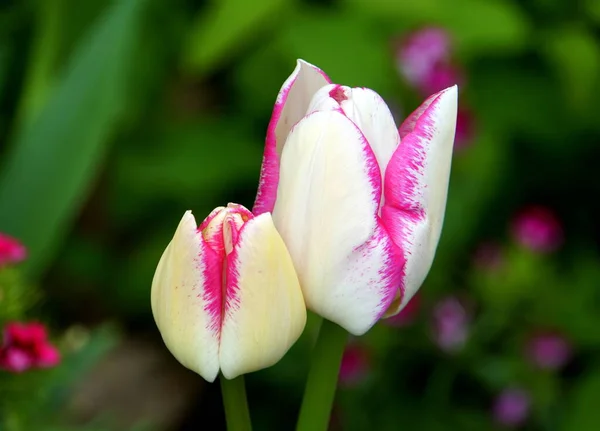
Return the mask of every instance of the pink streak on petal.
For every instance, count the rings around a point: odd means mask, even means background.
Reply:
[[[202,290],[199,294],[204,302],[204,309],[209,317],[209,329],[220,336],[221,325],[223,314],[223,268],[225,253],[222,238],[222,230],[218,229],[214,236],[221,236],[221,252],[215,251],[207,241],[205,241],[200,233],[198,235],[201,245],[201,251],[200,256],[196,258],[203,261],[197,263],[203,267],[204,284]]]
[[[348,99],[348,98],[345,93],[343,86],[339,85],[337,85],[329,92],[329,96],[333,99],[339,104]]]
[[[403,255],[401,250],[394,242],[383,222],[381,217],[377,216],[377,223],[373,237],[364,245],[367,247],[372,247],[379,243],[383,242],[386,258],[385,264],[379,269],[379,277],[383,282],[383,289],[381,293],[380,311],[376,317],[379,321],[386,312],[396,297],[398,292],[402,296],[404,293],[402,286],[402,282],[406,260]]]
[[[16,239],[5,234],[0,233],[0,266],[17,263],[22,261],[26,258],[27,252],[26,248]]]
[[[291,90],[298,78],[300,71],[299,68],[297,73],[293,75],[285,82],[278,95],[267,130],[266,141],[256,199],[252,212],[257,215],[267,212],[272,212],[277,195],[277,189],[279,178],[280,160],[279,162],[278,145],[276,130],[284,108],[287,102]],[[327,84],[331,83],[329,77],[321,70],[311,65],[304,63],[300,67],[310,67],[317,72],[323,77]]]
[[[223,315],[239,309],[240,304],[239,295],[239,258],[238,260],[239,251],[243,241],[243,234],[248,224],[254,222],[251,220],[242,226],[238,233],[238,239],[232,251],[226,257],[226,282],[224,296]]]
[[[404,139],[408,134],[413,132],[419,119],[425,112],[433,102],[439,98],[440,94],[434,94],[429,97],[414,111],[407,117],[401,125],[399,131],[401,139]]]
[[[383,291],[380,292],[381,297],[380,306],[380,310],[377,316],[377,321],[383,316],[394,299],[398,290],[402,288],[401,284],[404,273],[405,260],[402,251],[389,232],[385,223],[379,215],[375,213],[376,221],[376,225],[372,236],[367,242],[356,249],[355,252],[362,253],[366,256],[370,254],[370,250],[383,243],[387,260],[383,266],[378,270],[379,279],[372,282],[378,282],[383,281]],[[373,191],[372,198],[378,208],[381,201],[382,189],[382,172],[375,155],[369,143],[364,135],[356,125],[352,123],[360,134],[362,138],[364,157],[368,174]]]
[[[383,223],[397,247],[401,249],[403,259],[401,280],[405,278],[405,262],[409,259],[408,251],[413,246],[412,241],[414,227],[424,220],[426,216],[426,212],[421,202],[422,187],[420,179],[426,166],[427,146],[431,139],[431,131],[434,126],[434,117],[437,103],[446,90],[430,97],[405,120],[399,130],[401,138],[401,143],[394,153],[386,169],[384,184],[385,204],[381,210],[381,216]],[[399,285],[400,292],[403,296],[405,287],[403,281]]]
[[[394,221],[394,217],[400,217],[410,224],[422,220],[425,216],[425,210],[420,202],[420,177],[425,167],[427,153],[426,146],[432,137],[430,131],[434,126],[435,103],[441,98],[443,91],[428,98],[416,111],[407,118],[400,128],[400,132],[402,140],[401,144],[395,152],[386,170],[385,183],[385,195],[386,205],[382,211],[382,217],[385,225],[391,233],[397,245],[401,247],[407,237],[403,230],[410,229],[405,223]]]
[[[214,218],[222,212],[224,208],[222,207],[217,207],[206,217],[198,227],[197,230],[201,232],[202,231],[207,227]]]

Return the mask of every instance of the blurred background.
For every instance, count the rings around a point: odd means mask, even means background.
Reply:
[[[266,129],[277,92],[300,57],[320,67],[337,83],[374,88],[388,103],[399,123],[431,93],[458,82],[460,110],[445,225],[434,266],[421,291],[398,317],[379,323],[366,336],[352,340],[344,356],[331,430],[488,430],[507,429],[577,431],[600,430],[600,198],[600,124],[597,98],[600,88],[600,3],[596,0],[343,0],[331,1],[237,0],[205,1],[179,0],[1,0],[0,5],[0,233],[0,323],[4,330],[0,361],[0,430],[15,431],[224,429],[219,389],[184,369],[168,353],[153,322],[149,302],[150,283],[159,258],[185,210],[192,209],[199,220],[216,206],[236,202],[253,207]],[[312,316],[303,337],[277,366],[246,376],[255,429],[293,430],[317,326]]]

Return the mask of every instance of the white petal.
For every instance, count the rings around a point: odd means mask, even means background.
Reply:
[[[401,128],[403,136],[401,145],[392,157],[385,176],[385,194],[386,204],[382,210],[382,218],[395,243],[401,248],[406,259],[405,273],[402,287],[404,294],[396,310],[390,310],[390,314],[397,312],[409,301],[421,285],[430,269],[441,233],[443,223],[451,164],[457,112],[457,87],[453,86],[431,97],[407,119]]]
[[[278,97],[270,126],[275,122],[276,150],[280,157],[284,145],[291,128],[305,116],[310,102],[317,90],[330,82],[328,78],[320,69],[313,65],[302,60],[298,60],[297,65],[291,76],[284,83]]]
[[[211,272],[215,263],[213,250],[203,242],[201,233],[197,231],[197,224],[191,212],[187,211],[180,223],[172,240],[162,255],[152,282],[151,300],[153,314],[166,346],[181,364],[196,372],[209,382],[214,381],[219,371],[219,316],[213,315],[212,304],[221,298],[213,298],[206,274]]]
[[[240,239],[228,260],[227,283],[227,297],[221,336],[220,357],[221,370],[224,376],[230,379],[242,374],[268,367],[279,361],[301,334],[306,322],[306,310],[299,283],[292,261],[283,241],[275,228],[270,213],[265,213],[247,222],[242,229]]]
[[[400,136],[391,112],[383,99],[375,91],[365,88],[352,88],[335,84],[330,84],[318,90],[313,98],[309,107],[309,112],[336,110],[342,109],[343,113],[356,124],[367,140],[376,158],[382,173],[382,179],[385,174],[385,170],[393,154],[400,142]]]
[[[383,174],[395,150],[398,146],[400,142],[400,137],[391,112],[382,98],[372,90],[364,88],[354,88],[346,93],[347,99],[341,101],[341,106],[344,112],[360,129],[367,139],[376,157]]]
[[[288,79],[283,84],[276,101],[268,128],[259,183],[256,200],[253,209],[255,215],[272,211],[276,198],[277,185],[279,177],[279,160],[284,145],[290,130],[306,114],[310,101],[317,90],[330,82],[328,77],[318,68],[302,60],[298,60],[296,68]]]
[[[294,262],[308,307],[322,316],[339,324],[354,334],[360,334],[369,329],[385,310],[393,298],[397,286],[391,287],[393,275],[388,272],[393,246],[378,224],[377,212],[381,193],[380,173],[375,158],[363,136],[355,125],[339,111],[314,112],[306,117],[291,131],[282,154],[278,197],[273,213],[274,222],[286,244]]]

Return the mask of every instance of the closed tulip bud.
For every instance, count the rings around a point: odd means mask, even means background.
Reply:
[[[381,97],[372,90],[334,85],[320,69],[300,60],[295,70],[284,84],[277,99],[268,132],[255,213],[272,212],[274,222],[287,246],[296,268],[307,307],[356,335],[362,335],[382,317],[397,314],[420,287],[431,266],[441,231],[445,208],[457,111],[457,88],[451,87],[430,97],[397,129],[389,109]]]
[[[185,213],[172,240],[161,257],[153,280],[151,299],[154,318],[166,345],[179,362],[212,383],[221,370],[224,377],[229,379],[270,366],[278,362],[300,335],[306,323],[306,311],[297,276],[288,252],[272,221],[270,214],[255,216],[241,205],[230,204],[214,210],[198,227],[191,211]]]

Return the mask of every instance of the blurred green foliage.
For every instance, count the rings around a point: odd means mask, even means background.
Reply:
[[[59,326],[118,319],[136,331],[154,330],[149,308],[149,290],[154,268],[184,211],[191,208],[200,219],[216,206],[232,201],[251,207],[256,189],[266,125],[278,90],[300,57],[323,68],[336,83],[374,88],[404,116],[421,102],[397,72],[394,48],[398,39],[420,26],[437,25],[451,32],[456,56],[466,75],[460,101],[474,113],[476,134],[470,146],[455,153],[444,232],[433,268],[423,289],[423,308],[417,323],[404,329],[378,325],[362,341],[372,353],[371,377],[360,387],[341,390],[336,413],[342,430],[378,429],[473,430],[496,429],[490,411],[494,396],[505,387],[519,384],[532,394],[533,406],[526,430],[590,431],[599,429],[595,401],[600,395],[598,369],[600,338],[600,256],[600,182],[594,173],[600,154],[600,128],[596,98],[600,91],[600,5],[595,0],[420,0],[256,1],[124,0],[9,0],[0,2],[0,230],[23,240],[31,254],[24,268],[28,283],[43,283],[46,304]],[[296,414],[315,326],[310,323],[305,335],[284,360],[275,367],[249,376],[249,391],[257,429],[290,429]],[[519,248],[508,234],[514,212],[532,202],[554,208],[564,225],[566,240],[563,248],[553,255],[539,255]],[[438,299],[449,293],[469,298],[474,305],[469,341],[461,352],[451,355],[440,352],[431,339],[430,311]],[[551,328],[567,335],[576,354],[565,371],[552,373],[533,369],[522,355],[523,340],[537,328]],[[479,243],[490,240],[500,243],[504,261],[501,271],[483,270],[473,263],[473,253]],[[209,387],[202,409],[218,404],[218,390]],[[80,376],[73,367],[73,375],[56,375],[65,382]]]

